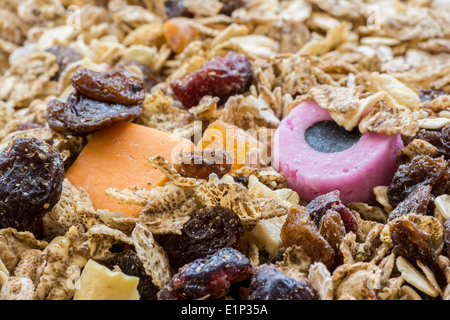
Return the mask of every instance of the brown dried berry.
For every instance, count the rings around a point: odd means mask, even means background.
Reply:
[[[213,300],[225,298],[232,284],[243,280],[251,275],[252,269],[252,265],[245,255],[235,249],[229,248],[223,248],[213,254],[201,259],[197,259],[183,266],[167,285],[158,292],[158,300],[185,300],[202,299]]]
[[[226,247],[237,247],[244,233],[245,229],[236,213],[229,209],[219,206],[197,209],[192,215],[190,219],[183,227],[180,235],[175,234],[171,235],[166,235],[158,237],[158,243],[161,244],[168,254],[171,265],[179,267],[198,258],[204,257],[215,252],[220,249]]]
[[[81,60],[81,57],[79,53],[69,46],[63,45],[58,45],[50,47],[46,50],[56,56],[56,61],[58,66],[58,70],[56,74],[52,76],[51,80],[57,81],[62,73],[67,67],[71,63]]]
[[[428,142],[437,148],[438,152],[438,156],[444,156],[445,160],[450,160],[450,125],[447,125],[439,131],[437,131],[422,129],[416,134],[416,139],[421,139]]]
[[[448,257],[450,258],[450,219],[447,219],[444,224],[444,243],[446,252]]]
[[[222,8],[220,12],[222,14],[226,15],[231,16],[234,10],[244,7],[245,7],[246,3],[246,1],[244,0],[220,0],[220,1],[222,4]]]
[[[412,192],[418,187],[422,185],[429,185],[433,188],[431,192],[435,197],[448,192],[450,185],[450,174],[447,168],[447,161],[443,158],[432,158],[426,155],[420,155],[413,158],[410,163],[400,165],[387,189],[387,195],[391,204],[394,208],[408,196]]]
[[[249,88],[253,80],[253,69],[250,60],[247,56],[241,55],[234,52],[229,52],[225,57],[217,56],[206,63],[201,69],[194,72],[183,79],[171,81],[170,85],[176,98],[182,103],[184,107],[189,108],[197,105],[204,96],[208,95],[220,98],[220,103],[224,103],[230,96],[246,92]]]
[[[126,105],[134,105],[143,103],[145,96],[144,84],[142,80],[137,74],[126,68],[120,68],[99,72],[83,68],[77,71],[71,78],[72,84],[75,89],[87,97],[95,100],[112,103]]]
[[[174,166],[178,173],[185,177],[207,180],[211,174],[215,174],[220,178],[221,178],[230,172],[233,161],[230,154],[225,151],[204,149],[206,150],[193,151],[181,153],[177,155],[174,161]]]
[[[285,247],[289,247],[295,245],[301,247],[307,255],[311,258],[313,262],[321,262],[328,266],[332,266],[334,259],[334,250],[319,232],[305,207],[293,207],[290,208],[285,222],[282,227],[280,236]]]
[[[300,281],[298,281],[285,275],[274,266],[265,264],[267,265],[262,265],[257,268],[252,275],[249,290],[249,300],[319,300],[317,292],[312,286],[309,281],[305,279]]]
[[[165,11],[169,19],[176,17],[183,17],[192,18],[194,15],[185,7],[184,2],[183,0],[167,0],[164,2],[165,6]]]
[[[20,230],[28,230],[33,229],[35,224],[41,223],[43,217],[59,200],[61,195],[64,176],[63,157],[57,149],[38,139],[21,137],[14,140],[0,155],[0,228],[6,228],[11,227]]]
[[[445,94],[446,93],[442,90],[424,89],[419,92],[419,97],[422,102],[434,100],[435,99],[441,95]]]
[[[325,214],[321,220],[320,225],[319,231],[322,236],[330,245],[333,249],[335,253],[335,258],[339,256],[340,252],[339,247],[346,234],[345,227],[340,214],[333,210],[328,210]]]
[[[411,213],[422,215],[426,215],[429,202],[430,202],[432,186],[428,185],[422,185],[413,190],[400,204],[393,209],[389,215],[389,222],[401,216]]]
[[[434,253],[433,242],[430,234],[424,231],[415,223],[406,219],[399,218],[389,223],[389,230],[394,246],[393,250],[397,255],[401,255],[414,261],[418,259],[425,262],[432,262],[434,258]]]
[[[31,122],[25,122],[21,124],[16,128],[16,131],[22,131],[35,129],[42,128],[43,126],[37,123]]]
[[[68,96],[66,103],[56,100],[51,100],[48,105],[47,114],[47,120],[50,128],[58,132],[65,134],[69,133],[82,135],[92,133],[106,126],[118,121],[129,120],[133,120],[141,115],[142,111],[142,105],[126,105],[103,102],[94,100],[83,95],[75,91]]]

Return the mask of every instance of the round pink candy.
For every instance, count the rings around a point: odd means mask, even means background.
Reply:
[[[286,175],[289,187],[298,193],[301,199],[309,202],[316,197],[334,190],[340,190],[340,198],[343,203],[356,202],[375,203],[375,197],[373,191],[374,186],[388,185],[398,167],[396,160],[396,155],[403,145],[400,135],[383,135],[372,133],[363,134],[359,141],[344,151],[332,153],[325,153],[317,151],[310,146],[305,139],[305,132],[309,127],[318,122],[332,120],[329,112],[320,107],[313,99],[300,104],[292,110],[288,116],[282,120],[275,134],[273,161],[273,166]]]

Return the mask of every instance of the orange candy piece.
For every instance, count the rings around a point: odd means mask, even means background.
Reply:
[[[112,212],[120,211],[131,217],[137,217],[142,207],[135,205],[123,205],[117,203],[105,194],[105,190],[109,188],[115,188],[122,190],[131,187],[136,187],[150,189],[167,181],[166,177],[158,170],[152,167],[149,158],[157,154],[164,156],[167,160],[172,161],[177,153],[194,150],[195,146],[190,140],[154,129],[127,122],[118,122],[95,133],[92,138],[83,149],[78,157],[66,173],[66,177],[70,180],[73,185],[84,188],[90,196],[95,209],[107,209]]]

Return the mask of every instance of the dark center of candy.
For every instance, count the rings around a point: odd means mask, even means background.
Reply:
[[[339,152],[347,149],[354,145],[362,137],[358,129],[348,131],[333,121],[322,121],[314,124],[307,129],[305,133],[305,138],[308,144],[314,149],[320,152],[329,153]]]

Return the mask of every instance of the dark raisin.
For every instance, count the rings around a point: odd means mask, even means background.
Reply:
[[[418,225],[409,220],[400,218],[389,223],[389,230],[394,246],[394,253],[405,257],[413,261],[418,260],[430,263],[434,261],[434,251],[432,239],[430,234],[420,229]]]
[[[145,96],[144,84],[142,80],[137,74],[126,68],[120,68],[99,72],[83,68],[77,71],[71,78],[72,84],[77,91],[92,99],[105,102],[127,105],[134,105],[143,103]]]
[[[446,252],[448,257],[450,258],[450,219],[447,219],[444,224],[444,243]]]
[[[391,204],[394,208],[408,196],[413,191],[418,187],[422,185],[430,185],[432,188],[432,193],[434,196],[438,196],[448,191],[450,186],[450,174],[447,168],[447,161],[443,158],[432,158],[426,155],[420,155],[413,158],[410,163],[400,165],[387,189],[387,195]]]
[[[332,265],[334,261],[334,250],[328,242],[322,237],[307,211],[305,207],[291,207],[287,215],[286,220],[281,229],[281,234],[280,232],[281,239],[285,247],[289,247],[295,245],[301,247],[304,251],[311,259],[314,262],[321,262],[328,266]]]
[[[450,160],[450,125],[447,125],[439,131],[434,131],[430,130],[422,129],[417,133],[416,138],[424,140],[428,142],[437,148],[438,152],[438,156],[444,156],[445,160]]]
[[[189,108],[198,105],[202,97],[209,95],[220,98],[220,103],[224,103],[230,96],[246,92],[249,88],[253,80],[253,69],[250,60],[247,56],[241,55],[234,52],[230,52],[224,57],[216,56],[205,64],[201,69],[194,72],[183,79],[171,81],[170,85],[176,98],[182,103],[184,107]]]
[[[169,19],[176,17],[183,17],[192,18],[194,15],[185,7],[184,2],[183,0],[166,0],[165,3],[165,12]]]
[[[249,183],[249,177],[243,176],[233,176],[233,178],[234,182],[238,183],[242,185],[247,188]]]
[[[127,250],[122,251],[113,257],[106,265],[112,270],[114,266],[118,266],[121,271],[126,274],[130,276],[134,276],[139,278],[139,282],[137,288],[140,295],[140,300],[156,300],[159,288],[153,284],[152,277],[147,274],[141,260],[139,258],[135,252],[129,249],[125,249]]]
[[[285,275],[274,266],[265,264],[258,267],[256,269],[253,273],[251,279],[249,291],[249,300],[319,300],[317,292],[312,286],[308,280],[304,280],[298,281]]]
[[[181,267],[168,284],[158,292],[158,300],[182,300],[205,299],[212,300],[223,299],[227,294],[232,284],[243,280],[247,278],[251,275],[253,268],[251,262],[242,253],[235,249],[231,248],[224,248],[204,258],[197,259]]]
[[[321,219],[326,212],[331,209],[338,212],[340,214],[345,226],[346,232],[350,232],[357,233],[359,227],[356,219],[349,209],[342,203],[339,197],[340,193],[337,189],[326,194],[318,196],[309,203],[306,208],[316,226],[319,227]]]
[[[64,176],[63,158],[59,151],[53,147],[42,141],[34,138],[25,138],[21,137],[14,140],[0,155],[0,228],[6,228],[11,227],[20,230],[29,230],[33,228],[33,225],[41,223],[43,217],[59,200],[61,195]]]
[[[229,173],[230,172],[233,161],[231,157],[227,152],[205,149],[200,151],[194,151],[181,153],[177,155],[174,161],[174,166],[179,174],[185,177],[207,180],[211,174],[215,174],[220,178]]]
[[[222,14],[230,16],[232,15],[233,11],[240,8],[245,7],[246,3],[245,0],[220,0],[220,1],[222,4],[222,8],[220,12]]]
[[[389,222],[401,216],[411,213],[422,215],[426,215],[428,206],[431,198],[431,193],[432,187],[429,185],[421,185],[414,190],[397,206],[393,209],[389,215]]]
[[[158,241],[166,251],[172,266],[179,267],[198,258],[201,258],[213,253],[222,248],[227,247],[232,247],[237,248],[245,229],[236,213],[229,209],[219,206],[197,209],[192,215],[190,219],[183,227],[180,235],[175,234],[160,236]]]
[[[16,131],[22,131],[34,129],[42,128],[43,126],[37,123],[31,122],[27,122],[20,124],[16,129]]]
[[[94,100],[83,95],[75,91],[68,96],[66,103],[59,102],[55,100],[50,101],[47,110],[47,120],[50,128],[58,132],[63,133],[71,132],[73,134],[79,134],[79,135],[92,133],[106,126],[118,121],[127,120],[132,120],[140,116],[142,112],[142,105],[126,105],[110,103]]]
[[[441,90],[425,89],[424,89],[419,92],[419,97],[422,102],[434,100],[435,99],[441,95],[445,94],[445,92]]]
[[[81,60],[81,57],[79,53],[69,46],[63,45],[58,45],[50,47],[47,51],[55,55],[57,60],[58,70],[56,74],[52,76],[51,81],[57,81],[62,73],[67,67],[71,63]]]

